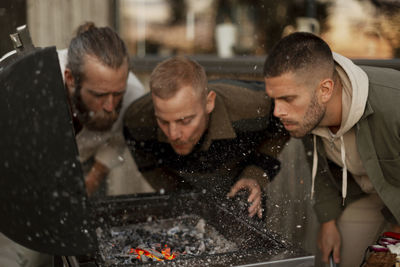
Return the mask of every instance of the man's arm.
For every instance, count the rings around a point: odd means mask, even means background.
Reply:
[[[101,163],[97,161],[95,161],[91,169],[87,175],[85,179],[86,190],[89,197],[90,196],[91,196],[97,189],[101,183],[107,175],[109,171],[109,169]]]
[[[262,195],[269,181],[270,181],[276,176],[280,169],[280,162],[276,159],[281,151],[282,151],[285,143],[291,138],[277,118],[273,117],[272,113],[273,107],[269,116],[268,127],[262,134],[264,138],[261,138],[260,144],[257,149],[257,151],[254,151],[247,161],[247,165],[241,174],[238,182],[232,187],[228,197],[232,197],[239,191],[246,188],[249,192],[248,202],[252,203],[249,209],[249,216],[252,217],[257,214],[259,218],[262,218]]]

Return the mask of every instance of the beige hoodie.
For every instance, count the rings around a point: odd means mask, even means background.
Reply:
[[[336,64],[336,71],[338,72],[342,85],[342,122],[340,127],[336,134],[333,134],[328,127],[318,127],[311,132],[314,134],[314,151],[312,175],[312,189],[311,196],[314,192],[314,185],[318,162],[318,158],[316,152],[316,136],[321,137],[328,158],[337,164],[338,166],[343,167],[342,180],[342,190],[343,204],[346,197],[347,191],[347,171],[348,169],[363,191],[367,193],[372,193],[374,189],[366,173],[358,152],[355,136],[355,125],[363,115],[368,95],[368,78],[366,74],[361,68],[357,66],[350,60],[338,54],[332,53]]]

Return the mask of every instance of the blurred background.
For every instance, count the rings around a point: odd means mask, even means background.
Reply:
[[[400,1],[395,0],[200,0],[30,0],[2,0],[0,5],[1,37],[1,55],[12,48],[2,41],[17,25],[28,23],[34,43],[38,46],[55,45],[59,48],[66,48],[76,27],[85,21],[91,20],[102,26],[108,25],[116,29],[127,43],[131,54],[135,56],[189,54],[216,55],[227,57],[250,55],[265,55],[274,43],[284,35],[297,30],[318,33],[338,52],[352,58],[386,58],[399,57],[400,49]]]

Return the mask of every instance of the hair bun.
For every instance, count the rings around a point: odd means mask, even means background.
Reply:
[[[87,22],[86,22],[78,27],[76,31],[76,36],[78,36],[92,29],[96,28],[96,26],[94,22],[89,22],[91,21]]]

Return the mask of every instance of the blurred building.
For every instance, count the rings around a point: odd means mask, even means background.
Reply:
[[[108,25],[116,29],[127,43],[131,54],[135,56],[166,56],[176,54],[210,55],[227,57],[242,56],[262,56],[268,54],[268,50],[284,35],[297,30],[306,30],[315,32],[325,39],[334,50],[351,58],[391,58],[399,56],[400,38],[400,1],[396,0],[256,0],[249,1],[241,0],[89,0],[82,1],[77,0],[2,0],[0,6],[0,20],[4,26],[0,31],[2,37],[2,55],[8,47],[6,41],[7,33],[19,24],[28,23],[34,43],[38,46],[55,45],[59,48],[65,48],[72,37],[77,26],[90,19],[100,26]]]

